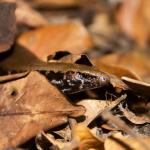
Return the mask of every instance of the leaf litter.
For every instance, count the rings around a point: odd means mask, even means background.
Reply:
[[[0,3],[0,81],[0,149],[32,149],[45,150],[49,149],[58,150],[83,150],[87,149],[110,150],[146,150],[150,149],[149,143],[150,129],[150,84],[150,62],[149,43],[150,33],[149,25],[150,21],[149,14],[150,12],[148,0],[131,1],[127,0],[122,1],[74,0],[61,1],[47,0],[42,1],[36,0],[3,0]],[[67,88],[68,92],[64,92]]]

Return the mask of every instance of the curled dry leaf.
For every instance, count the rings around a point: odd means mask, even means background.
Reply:
[[[104,150],[103,141],[101,139],[97,138],[91,133],[89,128],[88,128],[83,125],[78,124],[78,125],[75,126],[73,130],[73,136],[72,147],[74,147],[74,148],[79,150],[90,149],[95,149]]]
[[[134,50],[129,53],[120,53],[110,54],[97,59],[97,63],[96,61],[95,63],[98,68],[98,65],[102,63],[102,67],[105,63],[105,67],[104,65],[103,69],[107,68],[106,69],[106,73],[107,71],[107,70],[111,72],[109,73],[115,74],[115,75],[120,77],[125,76],[135,79],[142,79],[144,81],[150,82],[149,76],[150,74],[150,66],[149,55],[148,55],[143,52],[139,52],[138,50]],[[125,68],[126,70],[130,70],[127,72],[123,69],[119,71],[116,71],[120,69],[118,67]],[[106,67],[106,65],[108,66],[110,67]],[[117,70],[114,69],[118,68]],[[113,67],[114,65],[115,67],[115,68]]]
[[[141,78],[136,74],[127,68],[126,68],[122,66],[118,66],[118,64],[105,63],[100,60],[102,59],[94,59],[93,62],[97,67],[111,74],[115,75],[121,79],[121,77],[125,76],[128,77],[139,80],[141,80]]]
[[[17,23],[25,24],[33,27],[36,27],[48,25],[48,21],[39,13],[31,7],[30,8],[30,4],[29,6],[28,3],[22,0],[18,0],[16,1],[17,3],[16,15]]]
[[[88,57],[86,56],[88,55],[80,54],[69,54],[65,56],[64,56],[58,60],[57,61],[57,62],[70,63],[74,63],[86,65],[91,66],[93,66]],[[51,62],[56,61],[52,59],[52,60],[49,61]]]
[[[127,108],[123,108],[123,106],[121,105],[119,105],[120,110],[122,111],[124,116],[130,121],[135,124],[139,124],[150,123],[150,119],[149,116],[144,115],[140,116],[136,115]]]
[[[48,21],[38,12],[31,7],[27,2],[28,1],[20,0],[4,0],[2,1],[11,2],[16,2],[17,7],[15,12],[16,16],[16,20],[18,24],[23,24],[34,27],[44,26],[48,24]]]
[[[39,58],[43,60],[46,60],[47,56],[52,55],[57,51],[68,51],[72,53],[77,54],[85,52],[85,49],[91,48],[93,45],[91,38],[91,37],[85,28],[81,23],[77,22],[66,22],[68,23],[54,24],[50,24],[49,26],[38,29],[33,31],[27,32],[21,35],[18,39],[18,44],[22,45],[23,46],[29,50]]]
[[[142,94],[144,96],[149,96],[150,98],[150,91],[149,93],[150,89],[150,84],[145,82],[140,81],[126,77],[122,77],[122,80],[127,84],[129,88],[137,93]]]
[[[121,80],[117,77],[118,76],[112,75],[110,73],[109,77],[110,75],[110,81],[111,85],[115,88],[117,93],[119,93],[123,90],[127,90],[128,88],[128,86]]]
[[[116,13],[116,18],[118,22],[118,23],[123,31],[137,42],[142,46],[147,46],[145,45],[149,43],[147,43],[150,37],[150,31],[149,27],[150,23],[150,1],[148,0],[124,0],[120,5]]]
[[[64,96],[53,86],[48,83],[48,82],[43,76],[36,72],[32,72],[25,78],[10,82],[5,84],[1,84],[0,87],[1,92],[0,95],[1,102],[0,105],[0,123],[1,121],[0,128],[1,131],[0,136],[1,139],[0,144],[0,149],[8,148],[9,147],[13,147],[23,143],[34,136],[42,130],[46,130],[57,126],[67,122],[69,116],[72,117],[76,117],[84,114],[85,110],[84,106],[74,106],[68,102]]]
[[[48,146],[48,144],[51,145],[58,147],[60,150],[62,150],[64,146],[65,147],[67,145],[69,145],[69,142],[65,142],[58,140],[56,140],[52,134],[47,133],[47,134],[43,132],[39,134],[38,134],[36,138],[36,145],[38,149],[44,149],[44,148],[47,143]],[[44,145],[43,143],[45,142],[46,144]]]
[[[10,81],[12,80],[21,78],[27,75],[29,72],[25,72],[21,73],[13,74],[8,75],[0,76],[0,83]]]
[[[13,43],[15,38],[16,28],[15,10],[16,6],[15,3],[10,3],[0,2],[0,52],[3,52],[7,50],[11,47]]]
[[[104,144],[105,150],[130,150],[128,149],[133,150],[146,150],[144,146],[143,148],[143,144],[142,146],[135,138],[128,138],[123,136],[119,133],[117,133],[115,134],[110,137],[106,139]],[[142,137],[144,142],[147,143],[149,143],[150,142],[150,138],[148,137]]]
[[[113,31],[115,31],[114,28],[115,28],[113,24],[110,22],[110,18],[109,14],[105,13],[101,13],[103,12],[100,13],[95,15],[94,19],[93,17],[93,22],[89,27],[89,29],[92,34],[93,40],[95,45],[99,47],[99,46],[102,47],[102,46],[104,47],[108,47],[109,44],[110,46],[110,40],[114,34],[117,34]]]
[[[79,5],[81,1],[79,0],[41,0],[43,1],[39,0],[32,0],[34,6],[37,7],[38,7],[42,8],[40,7],[44,8],[59,7],[66,7],[64,8],[68,7],[72,7],[79,6]]]
[[[79,124],[75,126],[74,125],[73,132],[73,138],[71,142],[64,142],[56,140],[52,135],[48,134],[42,133],[42,137],[43,136],[51,143],[62,150],[80,150],[91,149],[96,150],[96,149],[100,150],[104,150],[103,141],[100,139],[96,137],[91,133],[90,129],[83,125]]]
[[[122,120],[118,117],[113,115],[110,111],[107,111],[103,112],[102,116],[112,124],[113,124],[117,127],[118,127],[119,130],[122,130],[128,134],[132,137],[134,137],[134,138],[138,143],[139,141],[139,143],[145,150],[149,150],[150,148],[148,144],[141,138],[139,136],[133,128],[132,129]]]
[[[113,27],[111,23],[110,24],[110,19],[108,14],[104,13],[100,13],[100,14],[95,15],[94,20],[92,24],[89,28],[89,30],[93,33],[103,35],[110,37],[112,36],[114,28]]]
[[[115,100],[116,101],[102,100],[88,99],[84,99],[77,103],[80,105],[84,106],[86,109],[86,111],[84,115],[86,118],[84,122],[81,123],[85,125],[89,125],[89,123],[90,123],[104,111],[113,109],[116,106],[123,100],[125,100],[127,95],[122,95],[122,96]]]

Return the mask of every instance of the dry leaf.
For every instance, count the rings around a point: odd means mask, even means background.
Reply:
[[[10,81],[12,80],[21,78],[27,75],[29,72],[22,72],[24,73],[20,73],[12,74],[8,75],[0,76],[0,83]]]
[[[52,55],[57,51],[68,51],[75,54],[81,53],[85,52],[85,50],[92,47],[93,46],[90,35],[82,24],[78,22],[67,22],[69,23],[53,24],[52,24],[46,27],[38,29],[33,31],[27,32],[21,35],[18,40],[18,44],[22,45],[23,46],[28,49],[39,58],[43,60],[46,60],[46,57],[50,55]]]
[[[128,149],[133,150],[146,150],[144,146],[143,148],[143,144],[142,146],[136,139],[132,138],[123,137],[120,133],[116,133],[118,134],[115,134],[111,137],[107,138],[104,145],[105,149],[106,150],[130,150]],[[150,142],[150,138],[148,137],[142,137],[142,138],[145,143],[149,143]]]
[[[120,110],[122,111],[124,116],[131,122],[135,124],[139,124],[150,123],[150,119],[149,116],[143,115],[142,116],[140,115],[141,116],[136,115],[127,108],[123,108],[123,106],[121,105],[119,105]]]
[[[13,43],[15,38],[16,28],[15,10],[16,6],[15,3],[6,3],[0,2],[0,52],[6,51],[7,50],[11,47]]]
[[[0,87],[1,92],[0,95],[1,102],[0,105],[0,131],[1,129],[0,138],[1,138],[0,145],[0,149],[9,147],[13,147],[21,144],[28,140],[34,136],[42,130],[46,130],[57,126],[67,122],[68,116],[76,117],[84,114],[85,110],[83,106],[74,106],[68,102],[64,96],[53,86],[48,83],[48,82],[43,76],[36,72],[32,72],[25,78],[10,82],[5,84],[1,84]]]
[[[103,141],[101,139],[97,138],[91,133],[90,129],[83,125],[79,124],[73,127],[73,138],[71,142],[63,142],[59,140],[57,140],[50,134],[48,134],[42,133],[42,137],[43,136],[51,143],[62,150],[82,150],[89,149],[98,150],[96,149],[100,150],[104,150],[103,143]]]
[[[66,7],[64,8],[69,7],[74,7],[79,5],[80,4],[80,0],[41,0],[43,1],[39,0],[32,0],[34,5],[34,6],[38,7],[42,8],[40,7],[44,8],[59,7]]]
[[[99,13],[101,14],[96,14],[94,18],[94,20],[92,24],[89,28],[89,30],[93,33],[108,37],[111,37],[114,31],[113,31],[114,29],[111,23],[110,24],[110,19],[108,14],[104,13]]]
[[[84,126],[79,124],[80,125],[76,125],[73,130],[73,139],[72,143],[77,143],[76,144],[76,148],[75,149],[79,150],[92,149],[104,150],[103,143],[103,141],[95,137],[90,131],[90,129]],[[75,144],[71,146],[74,146],[75,147],[75,145]]]
[[[102,62],[101,59],[94,59],[93,62],[98,68],[104,70],[104,71],[109,73],[115,75],[121,79],[121,77],[125,76],[128,77],[139,80],[141,80],[140,77],[130,70],[129,69],[122,66],[118,66],[118,64],[106,63]]]
[[[42,150],[43,149],[47,146],[44,145],[49,145],[47,144],[52,145],[57,147],[61,150],[62,150],[63,147],[69,144],[69,142],[65,142],[60,140],[56,140],[52,134],[48,133],[47,134],[43,132],[42,133],[37,135],[36,140],[36,146],[37,148]]]
[[[128,35],[139,43],[140,45],[145,46],[145,45],[149,43],[147,43],[150,37],[150,28],[149,30],[150,22],[150,1],[148,0],[123,0],[116,13],[116,17],[119,24],[122,30]]]
[[[106,73],[107,71],[107,70],[111,72],[109,73],[114,73],[120,77],[122,76],[126,76],[135,79],[140,79],[140,77],[143,81],[150,82],[149,76],[150,74],[150,65],[149,56],[144,53],[140,52],[136,50],[137,51],[132,51],[129,53],[120,53],[110,54],[102,57],[98,59],[96,64],[98,68],[99,63],[101,67],[101,63],[106,65],[111,66],[108,68],[107,66],[106,69]],[[117,67],[122,67],[126,69],[131,71],[127,73],[128,72],[121,72],[121,73],[118,71],[113,71],[114,69],[114,64]],[[102,68],[105,69],[105,67]],[[124,71],[123,68],[122,71]],[[92,62],[94,62],[93,60]],[[110,67],[112,66],[112,68]]]
[[[89,26],[89,29],[92,34],[94,43],[97,46],[101,46],[108,47],[108,42],[111,42],[109,41],[112,37],[114,33],[115,35],[114,29],[115,29],[113,24],[110,22],[110,18],[109,14],[105,13],[99,13],[101,14],[96,14],[94,17],[93,23]]]
[[[81,123],[88,126],[89,124],[90,123],[104,111],[109,110],[107,109],[111,110],[112,109],[120,103],[121,101],[126,99],[126,95],[124,95],[114,101],[108,100],[102,100],[88,99],[84,99],[77,103],[80,105],[84,106],[86,109],[86,111],[84,115],[86,117],[85,121],[84,121]]]
[[[147,83],[140,81],[136,80],[126,77],[122,77],[122,80],[127,84],[129,88],[137,93],[139,93],[143,95],[144,96],[150,96],[150,84],[148,83]]]
[[[27,2],[28,1],[20,0],[4,0],[2,1],[11,2],[16,2],[17,8],[15,12],[16,16],[16,20],[18,24],[23,24],[34,27],[44,26],[48,24],[48,21],[38,12],[31,7]]]

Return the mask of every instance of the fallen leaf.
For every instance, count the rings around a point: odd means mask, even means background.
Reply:
[[[150,91],[149,93],[150,89],[150,84],[145,82],[140,81],[126,77],[122,77],[122,80],[127,84],[130,89],[139,94],[142,94],[144,96],[149,96],[150,98]]]
[[[119,66],[118,64],[106,63],[102,62],[101,59],[94,59],[93,62],[98,68],[103,70],[111,74],[115,75],[121,79],[121,77],[125,76],[128,77],[139,80],[141,80],[141,78],[136,74],[132,71],[127,68],[126,68],[123,66]]]
[[[80,54],[69,54],[65,56],[64,56],[61,58],[57,60],[57,62],[70,63],[83,64],[84,65],[93,66],[89,59],[86,55],[82,54],[84,55]],[[48,62],[51,62],[56,61],[53,59]]]
[[[124,76],[129,77],[135,79],[140,79],[146,82],[150,82],[149,78],[150,72],[150,66],[149,55],[146,54],[137,50],[134,50],[129,53],[117,53],[111,54],[101,57],[97,59],[97,63],[96,64],[96,60],[94,64],[98,67],[98,65],[100,65],[99,67],[103,66],[105,63],[105,66],[103,67],[101,67],[105,70],[106,67],[106,73],[107,71],[109,72],[113,74],[113,72],[116,76],[120,77]],[[126,70],[130,70],[127,72],[123,70],[125,69],[118,70],[120,68],[117,67],[125,68]],[[114,69],[118,68],[117,70],[116,70]],[[94,61],[93,59],[92,64]],[[124,72],[119,72],[122,71]],[[116,67],[113,67],[114,66]]]
[[[150,23],[150,1],[148,0],[137,0],[139,1],[131,0],[126,0],[122,1],[116,12],[116,18],[121,28],[125,33],[126,34],[135,40],[142,46],[146,46],[147,43],[148,45],[148,41],[150,37],[150,31],[149,27]]]
[[[135,138],[131,138],[130,136],[130,138],[122,136],[120,133],[117,133],[112,136],[106,139],[104,144],[105,150],[130,150],[128,149],[133,150],[146,150],[144,146],[143,148],[143,145],[140,145],[142,144],[138,142]],[[150,138],[148,137],[142,137],[143,140],[141,140],[145,142],[143,143],[148,143],[150,142]]]
[[[15,12],[16,16],[16,20],[18,24],[24,24],[32,27],[36,27],[48,25],[48,22],[39,12],[35,10],[29,5],[27,1],[21,0],[4,0],[2,1],[11,2],[16,2],[17,7]]]
[[[43,1],[39,0],[32,0],[32,4],[33,3],[35,7],[45,8],[49,8],[56,7],[54,8],[58,7],[62,7],[60,8],[64,7],[66,8],[67,7],[74,7],[79,6],[80,2],[80,0],[41,0]]]
[[[67,51],[74,54],[77,54],[85,52],[85,50],[92,47],[93,46],[91,38],[89,34],[85,28],[81,23],[77,22],[66,22],[68,23],[54,24],[50,24],[49,26],[45,27],[32,31],[27,32],[21,35],[18,39],[18,43],[29,50],[39,58],[43,60],[46,60],[47,56],[52,55],[57,51]]]
[[[50,145],[51,147],[51,145],[55,146],[62,150],[64,146],[68,145],[69,143],[70,142],[65,142],[58,140],[56,140],[54,136],[51,134],[47,133],[47,134],[43,132],[42,133],[37,135],[36,140],[36,147],[39,149],[43,149],[47,146],[44,146],[49,144],[50,146],[48,147],[51,149]],[[45,143],[45,144],[42,143],[46,142]]]
[[[95,15],[93,23],[90,25],[89,30],[93,33],[98,34],[102,36],[105,36],[110,38],[114,32],[114,28],[110,21],[109,15],[106,13],[99,13],[101,14],[97,14]]]
[[[77,125],[76,125],[73,130],[73,139],[72,143],[75,143],[76,143],[76,148],[74,148],[80,150],[91,149],[95,149],[104,150],[103,141],[100,139],[96,137],[91,133],[89,128],[88,128],[83,125],[79,125],[81,124]],[[75,144],[71,146],[75,147]]]
[[[150,123],[150,118],[148,116],[144,115],[141,116],[140,114],[140,116],[136,115],[131,111],[127,108],[123,108],[123,106],[121,105],[119,105],[120,110],[122,111],[124,116],[131,122],[135,124],[139,124]]]
[[[15,10],[16,6],[15,3],[10,3],[0,2],[0,52],[3,52],[8,50],[13,44],[15,38],[16,28]]]
[[[84,115],[85,117],[85,121],[84,121],[81,123],[88,126],[96,117],[97,117],[104,111],[109,109],[110,110],[112,109],[120,103],[121,101],[126,99],[126,95],[124,95],[114,101],[108,100],[102,100],[88,99],[84,99],[78,102],[78,104],[84,106],[86,109],[86,111]]]
[[[19,73],[7,75],[0,76],[0,83],[10,81],[21,78],[27,75],[29,72],[22,72],[24,73]]]
[[[123,90],[128,90],[128,86],[120,79],[116,76],[115,75],[111,75],[110,73],[109,77],[110,75],[110,83],[115,89],[117,93],[123,92],[121,91]]]
[[[49,129],[57,126],[67,122],[68,117],[76,117],[84,114],[85,110],[83,106],[74,106],[67,101],[66,99],[55,87],[48,83],[48,82],[43,76],[36,72],[32,72],[25,78],[21,79],[4,84],[0,84],[0,91],[1,89],[0,97],[1,101],[0,106],[0,131],[1,129],[0,138],[1,138],[0,145],[0,149],[2,149],[10,147],[14,147],[23,143],[31,138],[41,131]]]

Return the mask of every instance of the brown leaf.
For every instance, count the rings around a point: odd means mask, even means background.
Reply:
[[[36,72],[31,72],[26,78],[0,85],[0,89],[1,91],[0,96],[1,100],[0,107],[0,131],[1,129],[0,138],[1,138],[0,145],[0,149],[8,147],[13,147],[23,143],[35,135],[42,130],[46,130],[57,126],[67,122],[68,116],[76,117],[84,114],[85,110],[83,106],[74,106],[68,102],[64,96],[53,86],[49,84],[43,76]]]
[[[123,137],[120,133],[116,133],[118,134],[115,134],[112,136],[106,139],[104,146],[105,146],[105,150],[130,150],[128,149],[133,150],[146,150],[144,146],[143,148],[143,144],[142,146],[141,143],[139,143],[135,138],[131,138]],[[148,137],[143,137],[143,141],[146,143],[149,143],[150,142],[150,138]]]
[[[118,66],[118,64],[106,63],[102,62],[101,59],[97,59],[93,60],[93,63],[101,69],[111,74],[115,75],[120,78],[124,76],[139,80],[140,80],[140,77],[133,72],[127,68],[126,68],[123,66]]]
[[[122,80],[127,84],[129,88],[137,93],[139,93],[143,95],[144,96],[150,96],[150,91],[149,93],[150,89],[150,84],[148,83],[147,83],[140,81],[136,80],[126,77],[122,77]]]
[[[150,37],[150,28],[149,30],[150,22],[150,1],[148,0],[137,0],[139,1],[131,0],[124,0],[119,7],[118,11],[116,13],[116,17],[119,24],[122,30],[128,35],[135,40],[141,45],[144,46],[147,44],[148,40]]]
[[[61,139],[55,139],[55,138],[52,134],[48,133],[47,133],[41,132],[43,133],[38,134],[36,138],[36,147],[37,145],[38,149],[42,149],[40,150],[44,149],[45,146],[44,143],[47,145],[51,145],[56,146],[61,150],[63,149],[63,147],[68,145],[69,143],[70,142],[66,142],[59,140]]]
[[[39,58],[43,60],[46,60],[46,57],[50,55],[52,55],[57,51],[68,51],[75,54],[81,53],[86,51],[84,50],[90,48],[93,46],[90,35],[82,24],[78,22],[67,22],[69,23],[56,24],[52,24],[46,27],[38,29],[33,31],[27,32],[21,35],[18,40],[18,44],[22,45],[23,46],[28,49]]]
[[[16,16],[16,20],[18,24],[24,24],[29,26],[34,27],[44,26],[48,24],[48,21],[38,12],[31,7],[27,2],[28,1],[20,0],[4,0],[2,1],[11,2],[16,2],[17,8],[15,12]]]
[[[8,50],[12,45],[14,41],[16,30],[16,26],[15,11],[15,7],[16,9],[15,3],[8,3],[0,2],[0,52],[2,52]]]
[[[107,72],[114,74],[119,77],[125,76],[128,77],[135,79],[141,79],[144,81],[150,82],[149,78],[150,72],[150,64],[149,57],[147,54],[137,51],[139,50],[134,50],[129,53],[120,53],[110,54],[102,57],[98,59],[97,58],[97,63],[95,60],[95,64],[100,67],[101,67]],[[123,68],[119,71],[119,68],[118,67],[119,67]],[[103,67],[104,63],[106,65]],[[124,69],[125,67],[126,71]],[[108,66],[110,67],[107,67]]]
[[[89,59],[86,55],[82,54],[68,54],[58,59],[53,59],[58,57],[56,56],[58,55],[59,57],[60,52],[57,52],[56,55],[52,56],[50,60],[49,58],[49,62],[57,62],[68,63],[72,63],[73,65],[73,63],[86,65],[89,66],[93,66]],[[64,53],[63,51],[62,53]]]
[[[48,21],[38,12],[28,5],[28,3],[22,0],[17,0],[17,4],[16,15],[17,23],[25,24],[33,27],[36,27],[48,25]]]
[[[0,83],[6,82],[9,81],[16,79],[17,79],[21,78],[25,76],[30,72],[22,72],[24,73],[20,73],[12,74],[8,75],[0,76]]]
[[[79,125],[81,124],[77,125],[76,125],[73,130],[73,142],[77,144],[77,148],[76,149],[80,150],[91,149],[95,149],[104,150],[103,143],[103,141],[102,140],[97,138],[91,133],[89,128],[88,128],[83,125]]]
[[[127,95],[122,95],[122,96],[115,100],[116,101],[108,100],[107,101],[105,100],[88,99],[84,99],[77,103],[80,105],[84,106],[86,109],[86,111],[84,115],[86,117],[85,121],[84,121],[81,123],[88,126],[89,124],[90,123],[104,111],[113,109],[116,106],[122,101],[125,100]]]
[[[80,0],[41,0],[43,1],[39,0],[33,0],[34,6],[38,7],[42,8],[40,7],[44,8],[59,7],[66,7],[64,8],[69,7],[74,7],[79,5],[80,4]]]
[[[148,116],[144,115],[141,116],[140,114],[140,116],[136,115],[131,111],[127,108],[123,108],[123,106],[121,105],[119,105],[120,110],[122,111],[124,116],[130,121],[135,124],[139,124],[150,123],[150,118]]]

